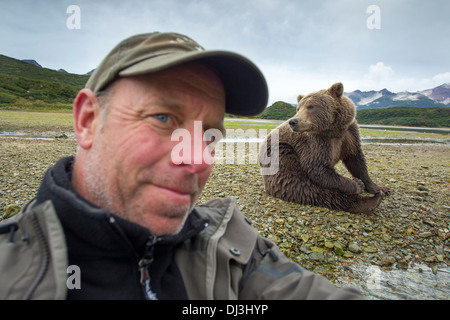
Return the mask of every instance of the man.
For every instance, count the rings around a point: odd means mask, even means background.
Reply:
[[[74,129],[78,143],[77,157],[63,158],[47,171],[35,199],[28,203],[16,217],[3,223],[0,229],[8,243],[7,250],[0,250],[0,299],[34,298],[81,299],[283,299],[362,298],[355,289],[338,289],[324,278],[307,271],[287,259],[273,243],[261,237],[235,205],[233,199],[217,199],[200,206],[194,206],[212,170],[212,164],[204,158],[211,152],[208,139],[191,139],[192,158],[179,162],[172,151],[179,142],[172,139],[173,132],[182,128],[192,138],[211,129],[224,131],[223,122],[225,112],[241,115],[256,115],[265,108],[268,96],[266,83],[260,71],[247,59],[230,52],[206,51],[190,38],[179,34],[150,33],[132,37],[121,42],[103,61],[77,96],[73,105]]]

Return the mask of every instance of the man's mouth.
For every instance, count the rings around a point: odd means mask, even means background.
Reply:
[[[176,198],[182,201],[185,200],[183,201],[189,200],[190,202],[192,192],[193,191],[177,187],[165,186],[156,185],[156,186],[170,197],[172,198]]]

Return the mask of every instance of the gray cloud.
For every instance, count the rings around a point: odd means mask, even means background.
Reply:
[[[447,16],[450,8],[450,3],[445,0],[424,1],[416,0],[403,1],[371,0],[321,0],[309,1],[287,0],[164,0],[110,1],[60,1],[2,0],[0,4],[0,37],[2,41],[0,53],[20,59],[30,58],[35,59],[44,66],[54,69],[63,68],[70,72],[84,73],[96,67],[105,54],[119,41],[132,34],[155,31],[175,31],[191,36],[206,48],[232,50],[247,56],[260,66],[269,83],[271,103],[277,100],[294,101],[298,93],[305,93],[327,87],[336,81],[343,81],[347,90],[388,88],[395,91],[424,89],[450,81],[450,59],[448,59],[450,26]],[[81,12],[80,29],[69,30],[65,23],[70,15],[65,12],[70,4],[79,5]],[[366,11],[371,4],[376,4],[380,10],[380,29],[368,30],[366,22],[370,15]]]

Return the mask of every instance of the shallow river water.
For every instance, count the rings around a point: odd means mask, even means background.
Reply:
[[[352,277],[351,282],[341,279],[338,284],[356,287],[365,295],[367,299],[400,300],[450,300],[450,267],[440,267],[434,270],[425,265],[416,265],[406,270],[394,268],[388,271],[380,269],[376,266],[370,266],[358,264],[354,264],[349,267]]]

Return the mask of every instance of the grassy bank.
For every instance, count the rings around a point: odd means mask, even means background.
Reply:
[[[0,132],[28,131],[30,132],[53,131],[71,132],[73,129],[73,119],[71,110],[60,110],[56,112],[49,110],[37,112],[25,111],[0,110]],[[360,131],[362,136],[393,138],[406,138],[441,139],[450,139],[450,135],[435,133],[427,133],[408,131],[400,131],[362,128]],[[227,129],[241,129],[245,131],[250,129],[255,130],[271,130],[276,128],[280,122],[272,122],[253,120],[244,121],[244,119],[226,118],[225,125]]]
[[[73,130],[73,117],[71,111],[49,112],[11,111],[13,110],[0,110],[0,132],[28,131],[32,132],[37,131],[37,132],[48,131],[69,131]]]

